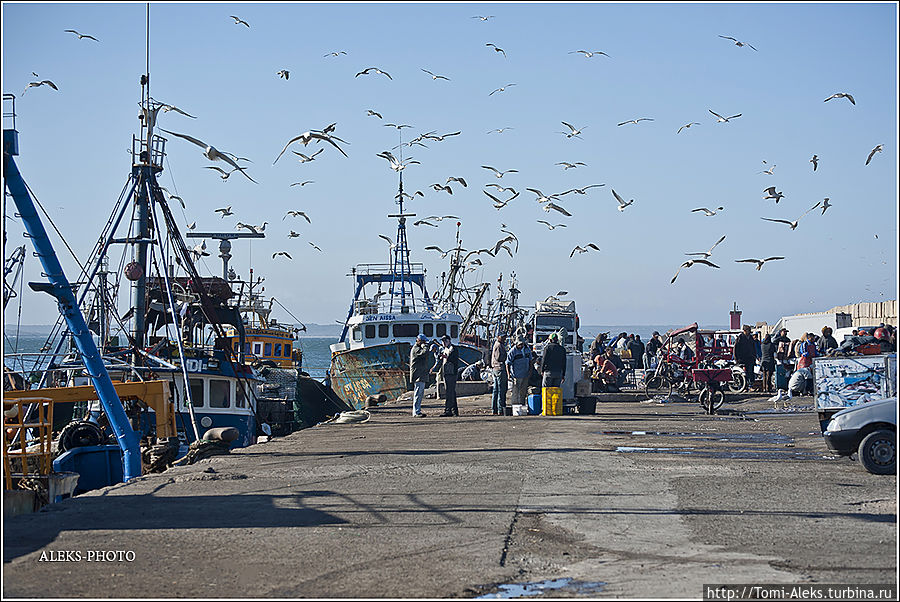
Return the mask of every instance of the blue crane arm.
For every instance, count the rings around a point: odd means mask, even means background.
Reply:
[[[4,170],[7,187],[13,199],[49,281],[32,288],[47,292],[56,298],[59,308],[75,341],[87,371],[112,428],[118,444],[123,454],[123,474],[125,482],[141,475],[141,459],[139,438],[132,428],[78,305],[71,285],[65,275],[22,177],[11,154],[4,152]]]

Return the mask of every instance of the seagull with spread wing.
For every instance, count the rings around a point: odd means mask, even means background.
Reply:
[[[821,202],[817,202],[814,206],[809,209],[802,215],[794,221],[790,221],[781,219],[765,218],[760,218],[767,221],[784,223],[790,226],[792,231],[796,229],[800,220],[806,215],[821,205]]]
[[[784,199],[784,194],[776,191],[776,187],[773,186],[763,190],[766,195],[762,198],[767,199],[774,199],[777,204],[783,197]]]
[[[287,212],[283,220],[288,216],[295,217],[303,217],[309,223],[311,223],[311,220],[305,212],[296,210],[292,210]]]
[[[717,117],[717,123],[726,123],[730,120],[736,118],[741,117],[742,114],[737,114],[729,117],[725,117],[715,112],[710,109],[708,109],[710,113]]]
[[[826,102],[832,99],[837,98],[845,98],[852,103],[850,104],[856,105],[855,100],[851,94],[842,92],[833,94],[824,100],[823,102]]]
[[[450,81],[450,78],[446,77],[446,76],[434,74],[434,73],[430,71],[423,68],[421,70],[431,76],[433,80],[443,79],[444,80]]]
[[[258,183],[250,177],[241,166],[236,163],[227,153],[221,152],[214,147],[200,140],[185,134],[173,132],[160,128],[160,130],[167,133],[184,139],[204,149],[203,154],[206,158],[213,161],[220,160],[230,165],[247,177],[247,178],[255,183]]]
[[[720,211],[724,210],[724,207],[720,206],[713,210],[703,207],[691,210],[691,212],[703,212],[707,216],[714,216]]]
[[[714,268],[718,268],[720,267],[704,259],[692,259],[683,263],[676,272],[675,276],[672,278],[671,283],[674,283],[677,278],[679,274],[681,269],[685,268],[689,268],[696,264],[700,264],[707,265]]]
[[[227,216],[233,215],[233,214],[232,210],[231,212],[232,206],[227,206],[229,207],[216,209],[214,212],[217,212],[222,214],[221,218],[225,219],[223,218]]]
[[[702,252],[684,253],[687,255],[691,255],[702,256],[703,259],[708,259],[711,255],[713,251],[719,244],[725,240],[726,236],[727,235],[723,235],[708,251]]]
[[[817,169],[818,162],[818,158],[817,154],[814,154],[810,160],[809,162],[813,164],[813,170],[816,171]]]
[[[341,152],[346,157],[348,156],[340,146],[335,141],[332,136],[326,134],[313,131],[308,131],[297,136],[288,141],[273,163],[273,166],[292,143],[299,142],[306,146],[313,140],[321,141],[325,141],[331,144]]]
[[[544,220],[537,220],[537,223],[540,223],[546,225],[551,231],[558,227],[567,227],[566,224],[551,224],[551,223]]]
[[[624,211],[627,206],[633,204],[634,200],[633,198],[627,202],[613,189],[611,189],[613,195],[619,204],[617,208],[620,211]]]
[[[230,176],[236,170],[226,171],[221,168],[217,166],[204,166],[204,168],[218,171],[221,174],[220,177],[223,180],[227,180]]]
[[[580,188],[574,188],[564,192],[560,193],[560,196],[562,196],[573,192],[581,195],[585,195],[588,189],[595,187],[601,187],[606,185],[604,184],[600,184],[596,185],[590,185]]]
[[[830,197],[825,197],[822,206],[822,215],[824,215],[828,208],[829,208],[833,205],[830,202]]]
[[[600,51],[594,51],[578,50],[569,52],[569,54],[579,53],[583,54],[586,58],[590,58],[596,55],[603,55],[609,57],[607,53]]]
[[[242,24],[249,28],[251,26],[245,21],[244,21],[238,17],[233,15],[229,16],[234,20],[234,24]]]
[[[510,84],[505,84],[507,85],[494,90],[488,95],[490,96],[498,92],[503,92],[509,87],[517,85],[514,83],[508,83]]]
[[[312,242],[310,241],[308,241],[309,243],[312,247],[320,252],[322,252],[322,249],[320,248]]]
[[[293,260],[290,254],[282,251],[283,252],[279,252],[273,253],[272,257],[273,261],[276,257],[280,256],[284,256],[288,258],[289,260]]]
[[[28,83],[23,91],[23,95],[29,88],[47,85],[53,89],[58,91],[58,87],[50,80],[44,80],[37,82],[32,82]]]
[[[315,160],[315,157],[319,154],[324,151],[324,148],[318,150],[311,155],[307,155],[296,151],[291,152],[300,157],[299,161],[301,164]]]
[[[100,41],[96,38],[90,35],[78,33],[76,30],[68,29],[63,31],[75,34],[78,38],[79,40],[84,39],[88,39],[99,42]]]
[[[336,57],[342,55],[347,55],[347,51],[337,51],[333,52],[330,52],[324,55],[323,56],[323,57],[327,57],[331,56],[332,57]]]
[[[560,194],[559,193],[547,195],[537,189],[529,188],[524,189],[533,193],[537,196],[536,201],[540,203],[550,202],[554,200],[560,200],[559,198]]]
[[[739,41],[736,39],[732,37],[719,35],[720,38],[728,39],[729,40],[734,41],[736,46],[740,47],[747,46],[754,50],[754,52],[758,50],[750,44]]]
[[[565,210],[563,207],[559,206],[552,202],[550,202],[544,205],[544,210],[548,212],[551,210],[554,210],[568,217],[572,217],[572,214]]]
[[[369,67],[360,72],[357,73],[355,77],[359,77],[361,75],[367,75],[374,71],[376,73],[381,74],[392,80],[392,77],[386,72],[381,70],[376,67]]]
[[[598,251],[602,251],[596,244],[592,243],[588,243],[585,247],[578,245],[574,248],[570,254],[570,258],[572,258],[576,252],[579,253],[585,253],[592,249]]]
[[[785,257],[779,256],[776,256],[763,259],[757,259],[751,258],[739,260],[734,261],[740,263],[742,262],[751,263],[756,263],[756,270],[760,271],[765,263],[769,261],[780,260],[786,259]]]
[[[506,55],[505,51],[501,48],[497,47],[495,44],[491,43],[486,43],[486,47],[491,47],[497,52],[502,53],[505,58],[507,56]]]
[[[576,168],[580,166],[586,166],[586,164],[582,162],[577,162],[573,163],[567,162],[559,162],[554,165],[559,165],[563,166],[564,170],[567,170],[571,168]]]
[[[206,243],[204,238],[201,244],[195,245],[190,251],[195,261],[200,259],[201,257],[210,255],[210,253],[206,251],[207,247]]]
[[[568,139],[573,137],[580,138],[581,133],[587,126],[581,128],[577,128],[574,126],[566,122],[560,122],[570,130],[569,132],[557,132],[565,135]]]
[[[511,173],[517,173],[519,170],[512,169],[501,171],[495,168],[490,166],[482,165],[481,167],[488,170],[493,171],[497,178],[502,178],[504,174]]]
[[[680,133],[683,129],[689,129],[691,126],[696,125],[701,125],[700,123],[696,122],[691,122],[682,126],[677,130],[676,134]]]
[[[876,152],[883,152],[883,144],[880,144],[873,148],[868,155],[865,165],[868,165],[872,159]]]
[[[637,118],[639,119],[634,119],[625,121],[617,124],[619,126],[620,126],[627,124],[637,124],[641,121],[652,121],[655,119],[649,118]]]

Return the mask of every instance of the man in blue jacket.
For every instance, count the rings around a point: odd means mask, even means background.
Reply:
[[[507,371],[511,385],[511,404],[516,405],[524,405],[527,393],[527,389],[533,355],[531,351],[525,344],[525,339],[521,337],[517,338],[515,346],[509,351],[506,361]]]

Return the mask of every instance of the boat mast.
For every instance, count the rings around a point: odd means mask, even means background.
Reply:
[[[406,232],[406,218],[416,215],[404,213],[404,200],[402,164],[402,130],[398,127],[398,132],[400,136],[400,145],[399,149],[400,157],[399,162],[401,166],[398,170],[399,178],[399,191],[397,196],[399,207],[399,213],[387,216],[393,218],[398,218],[397,240],[391,260],[390,273],[391,271],[390,300],[389,311],[394,312],[395,295],[399,292],[395,287],[399,283],[400,313],[409,313],[409,306],[415,306],[414,291],[411,280],[411,269]],[[409,304],[407,304],[407,296],[409,296]]]

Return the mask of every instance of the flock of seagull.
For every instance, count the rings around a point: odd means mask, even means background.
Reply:
[[[226,181],[236,170],[253,183],[257,183],[239,162],[250,160],[221,150],[193,136],[160,128],[161,131],[196,145],[209,161],[226,163],[230,170],[214,165],[204,167],[217,172]],[[459,247],[445,250],[435,245],[426,246],[425,250],[438,252],[443,259],[452,252],[465,253],[462,260],[467,270],[483,265],[480,255],[485,254],[494,257],[503,249],[511,258],[518,249],[518,238],[503,225],[500,230],[505,235],[492,245],[471,251]],[[411,157],[403,158],[402,147],[422,146],[461,135],[461,131],[440,134],[431,131],[412,138],[391,149],[375,155],[387,161],[389,168],[399,173],[410,166],[422,164]],[[274,166],[292,145],[326,144],[348,157],[341,144],[350,144],[335,135],[336,122],[319,129],[311,129],[289,139],[272,162]],[[566,217],[572,217],[572,213],[562,206],[563,197],[570,194],[585,195],[590,189],[606,186],[601,183],[549,194],[531,186],[522,189],[535,195],[536,203],[547,213],[554,212]],[[501,210],[521,194],[513,187],[493,182],[485,185],[483,192],[490,200],[494,209]],[[710,259],[714,250],[726,239],[723,234],[708,251],[687,253],[691,258],[681,264],[670,282],[674,284],[681,271],[699,265],[720,269]],[[761,217],[764,221],[787,224],[793,232],[805,216],[821,207],[823,216],[831,204],[827,197],[808,209],[795,220]],[[151,100],[151,111],[142,110],[142,117],[154,124],[158,110],[178,112],[188,117],[194,117],[172,105]],[[450,176],[444,181],[430,184],[432,190],[453,195],[453,184],[468,188],[464,177]],[[413,226],[436,226],[444,219],[461,219],[453,215],[433,215],[414,221]],[[752,263],[759,272],[767,262],[784,260],[783,255],[761,258],[736,259],[736,263]],[[558,132],[568,139],[581,137],[587,126],[577,127],[562,120],[565,131]],[[568,258],[591,251],[602,252],[597,244],[590,242],[572,248]],[[373,66],[357,72],[354,77],[377,75],[394,80],[388,72]],[[772,185],[763,190],[763,199],[778,202],[786,196]],[[482,168],[501,180],[505,175],[518,173],[517,169],[501,169],[483,164]],[[292,149],[300,164],[311,162],[324,151],[324,146],[308,155]],[[620,212],[635,203],[635,199],[626,200],[613,189],[609,188]],[[58,91],[56,84],[31,72],[39,80],[28,83],[24,91],[44,85]],[[700,207],[690,211],[711,218],[726,208],[720,206],[714,208]],[[741,113],[728,116],[707,109],[720,125],[742,117]],[[256,233],[264,232],[268,221],[256,226],[239,222],[234,227]],[[310,225],[312,221],[306,212],[292,209],[281,219],[302,218]],[[573,50],[568,54],[580,54],[587,58],[611,55],[599,50]],[[837,92],[823,100],[846,99],[853,107],[856,99],[848,92]],[[205,240],[190,251],[196,259],[209,255]],[[617,127],[655,121],[647,116],[618,122]],[[565,170],[587,167],[583,161],[555,163]],[[718,35],[738,46],[758,50],[753,46],[729,36]],[[878,144],[868,154],[864,165],[869,165],[875,154],[883,151],[883,144]],[[544,220],[536,220],[551,231],[567,225]],[[433,80],[451,81],[449,77],[421,68]],[[222,219],[233,215],[232,206],[215,209]],[[67,29],[80,40],[99,41],[96,37]],[[401,133],[412,125],[407,124],[383,123]],[[517,84],[509,83],[490,92],[488,96],[504,92]],[[484,45],[506,58],[506,51],[493,43]],[[249,28],[251,24],[232,14],[234,24]],[[291,74],[286,68],[275,72],[277,77],[288,80]],[[279,257],[294,259],[287,251],[279,251],[272,254],[273,260]],[[677,128],[676,134],[701,123],[689,122]],[[367,108],[366,115],[382,120],[382,113]],[[339,57],[348,53],[342,50],[326,53],[323,57]],[[815,153],[810,160],[813,172],[817,171],[819,158]],[[418,189],[414,194],[399,193],[410,199],[426,195]],[[775,164],[758,173],[774,176]],[[512,127],[489,130],[486,134],[501,134]],[[477,15],[470,18],[486,22],[495,17]],[[381,238],[393,248],[395,244],[391,237],[381,234]],[[302,187],[314,181],[305,180],[290,184]],[[184,205],[183,199],[164,190],[170,199],[176,199]],[[299,238],[301,234],[291,229],[288,238]],[[400,158],[390,152],[401,147]],[[312,247],[322,253],[321,248],[309,241]],[[187,227],[193,229],[195,222]]]

